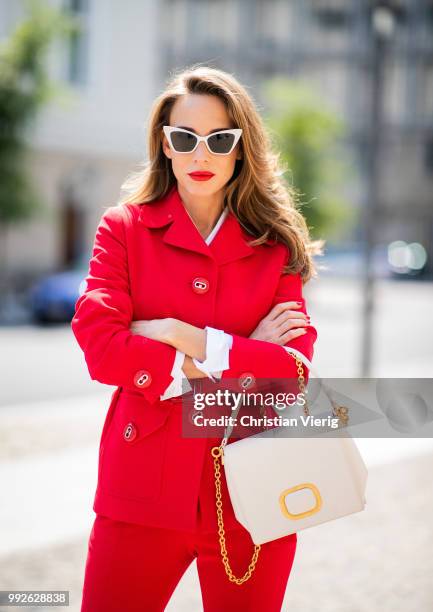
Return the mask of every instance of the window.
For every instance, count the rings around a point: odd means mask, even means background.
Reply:
[[[64,0],[64,8],[74,16],[79,24],[79,29],[71,33],[68,40],[66,54],[65,77],[70,83],[78,85],[83,85],[87,83],[88,79],[88,67],[89,61],[88,57],[89,47],[89,26],[90,0]]]

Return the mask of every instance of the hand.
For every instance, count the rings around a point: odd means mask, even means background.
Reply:
[[[131,322],[130,329],[133,334],[143,336],[169,344],[171,344],[171,339],[173,335],[173,331],[175,326],[175,320],[171,318],[161,318],[163,319],[143,320],[136,320]]]
[[[192,358],[186,354],[182,369],[185,375],[189,380],[193,379],[202,378],[208,378],[206,374],[202,371],[197,368],[193,362]]]
[[[305,326],[309,324],[309,321],[304,313],[294,310],[301,307],[296,301],[277,303],[268,314],[260,322],[256,328],[249,337],[275,343],[280,345],[284,345],[291,340],[306,333]]]

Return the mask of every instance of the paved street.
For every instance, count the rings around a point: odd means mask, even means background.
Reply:
[[[1,362],[0,437],[0,481],[2,493],[0,508],[0,589],[65,589],[70,591],[71,611],[78,612],[88,537],[94,515],[91,507],[96,482],[97,452],[99,437],[112,389],[89,380],[81,354],[68,325],[51,329],[41,329],[29,327],[0,329]],[[299,533],[297,553],[286,594],[284,610],[334,612],[427,612],[433,609],[433,554],[433,486],[431,482],[433,463],[433,443],[430,439],[412,440],[357,440],[369,469],[366,511]],[[376,315],[376,351],[373,375],[396,377],[433,377],[433,326],[429,315],[433,301],[432,284],[385,283],[379,286],[380,306]],[[359,337],[356,317],[359,310],[357,287],[326,279],[321,288],[312,285],[307,294],[310,313],[319,333],[314,362],[322,376],[357,376]],[[194,563],[182,579],[168,608],[169,612],[202,610],[196,571]]]

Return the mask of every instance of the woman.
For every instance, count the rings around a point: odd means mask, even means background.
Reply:
[[[215,486],[211,448],[222,439],[182,435],[182,394],[200,379],[239,380],[241,387],[263,377],[297,378],[296,362],[282,347],[289,344],[311,359],[317,334],[307,315],[301,287],[315,272],[312,256],[321,247],[310,240],[305,220],[295,207],[293,195],[281,180],[276,157],[251,97],[233,76],[216,69],[198,66],[179,73],[155,102],[149,120],[149,162],[124,185],[128,196],[104,212],[97,229],[85,290],[77,302],[71,329],[84,352],[91,378],[117,387],[112,397],[100,441],[98,483],[93,509],[97,514],[90,537],[83,589],[82,612],[126,612],[163,610],[187,567],[196,559],[204,610],[280,610],[297,543],[296,533],[262,545],[253,573],[246,580],[230,581],[222,561],[215,502]],[[250,536],[234,516],[223,474],[222,489],[226,545],[233,576],[245,576],[254,548]]]

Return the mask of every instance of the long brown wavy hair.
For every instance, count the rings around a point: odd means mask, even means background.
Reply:
[[[322,253],[323,240],[311,240],[306,220],[297,208],[296,191],[284,181],[279,163],[280,154],[273,151],[271,140],[252,98],[243,86],[230,73],[207,66],[195,65],[174,74],[163,92],[156,98],[149,113],[147,137],[148,141],[148,160],[141,163],[138,171],[130,174],[122,185],[119,205],[127,203],[148,203],[163,198],[177,182],[169,160],[165,155],[162,148],[163,126],[169,123],[171,109],[178,98],[186,94],[200,94],[215,95],[224,102],[229,116],[235,127],[243,129],[241,141],[242,159],[236,161],[234,173],[225,187],[224,203],[236,217],[242,226],[254,239],[248,243],[254,247],[270,240],[286,244],[291,254],[283,270],[291,274],[300,273],[304,284],[312,277],[317,277],[317,270],[312,256]]]

